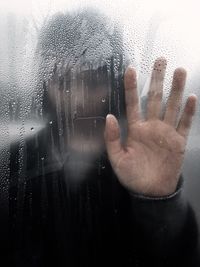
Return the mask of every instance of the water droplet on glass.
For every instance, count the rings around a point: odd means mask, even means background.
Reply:
[[[51,121],[49,123],[51,126],[53,122]]]
[[[31,127],[31,131],[34,131],[34,127]]]
[[[105,103],[106,102],[105,98],[102,98],[102,102]]]

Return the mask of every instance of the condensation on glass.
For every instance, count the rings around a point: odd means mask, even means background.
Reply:
[[[44,220],[53,214],[52,223],[58,231],[58,225],[62,223],[65,216],[72,216],[74,221],[68,224],[78,223],[87,213],[88,221],[80,227],[88,227],[87,231],[89,234],[94,220],[91,210],[95,210],[94,205],[99,205],[105,200],[103,190],[107,190],[106,182],[100,178],[110,171],[103,138],[105,118],[108,113],[115,114],[120,121],[122,138],[126,135],[126,128],[123,83],[123,75],[126,67],[130,64],[136,68],[138,77],[138,87],[141,105],[144,112],[152,64],[156,57],[165,56],[168,62],[167,73],[164,86],[164,101],[168,98],[173,71],[176,67],[183,66],[188,70],[185,98],[192,92],[199,94],[199,54],[200,40],[196,33],[196,26],[199,22],[198,16],[188,2],[179,9],[179,4],[172,10],[174,3],[169,2],[162,6],[155,0],[151,4],[147,1],[108,1],[72,1],[51,1],[33,2],[19,0],[14,4],[9,1],[2,3],[0,22],[0,123],[1,127],[0,138],[0,203],[3,214],[10,215],[15,242],[13,246],[20,247],[19,243],[28,242],[22,233],[24,225],[28,225],[30,218],[37,220],[32,214],[39,216]],[[198,214],[198,203],[199,143],[197,134],[200,128],[196,118],[189,139],[183,173],[190,179],[186,181],[186,191]],[[108,188],[112,188],[110,198],[114,197],[115,181],[110,181]],[[57,199],[55,206],[51,206],[49,194]],[[64,173],[64,181],[58,178],[61,169]],[[67,206],[72,204],[77,210],[69,210]],[[59,232],[60,241],[64,243],[64,236]],[[118,212],[113,202],[113,213]],[[71,203],[65,202],[66,195]],[[40,206],[39,212],[34,211]]]

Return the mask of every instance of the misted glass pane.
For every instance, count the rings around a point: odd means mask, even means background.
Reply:
[[[182,266],[198,266],[198,227],[200,223],[199,194],[200,187],[199,176],[199,102],[194,115],[195,99],[192,93],[199,97],[200,39],[196,30],[199,24],[198,3],[194,1],[166,1],[166,2],[138,0],[122,1],[72,1],[66,0],[48,1],[8,1],[0,3],[0,127],[0,222],[1,250],[7,261],[7,266],[81,266],[171,266],[176,263]],[[174,70],[179,67],[184,68],[187,72],[187,79],[183,69]],[[107,114],[113,114],[116,119],[111,116],[106,120]]]

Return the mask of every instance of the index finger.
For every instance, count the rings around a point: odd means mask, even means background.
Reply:
[[[130,67],[128,67],[125,73],[125,78],[124,82],[125,88],[125,98],[127,117],[128,127],[133,124],[139,120],[140,120],[139,104],[139,100],[137,90],[137,81],[136,72],[134,68]]]

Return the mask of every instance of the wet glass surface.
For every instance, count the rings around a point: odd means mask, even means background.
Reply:
[[[108,1],[49,1],[20,1],[0,3],[0,123],[1,127],[0,140],[0,202],[2,213],[2,223],[9,218],[9,234],[11,238],[11,248],[16,266],[40,266],[40,252],[45,246],[47,254],[55,252],[63,263],[73,266],[85,266],[80,264],[91,253],[91,264],[96,267],[102,244],[101,235],[111,232],[106,248],[112,245],[113,240],[119,242],[120,231],[118,222],[124,216],[119,211],[126,202],[125,189],[117,180],[109,162],[104,140],[105,118],[108,113],[114,114],[120,123],[122,143],[126,139],[127,129],[124,89],[124,72],[129,64],[135,67],[138,79],[138,91],[142,112],[145,118],[147,96],[150,82],[150,76],[154,60],[158,57],[164,56],[168,62],[164,85],[163,106],[170,94],[172,77],[174,69],[181,66],[187,70],[187,79],[183,100],[183,105],[191,92],[199,96],[200,40],[197,31],[199,20],[197,9],[198,3],[180,2],[169,2],[161,5],[158,1]],[[199,148],[199,103],[188,140],[182,172],[185,182],[185,193],[195,211],[198,223],[200,223],[199,194]],[[56,243],[55,247],[47,246],[48,242]],[[80,251],[77,262],[75,250]],[[69,256],[66,251],[73,251]],[[115,232],[111,231],[114,224]]]

